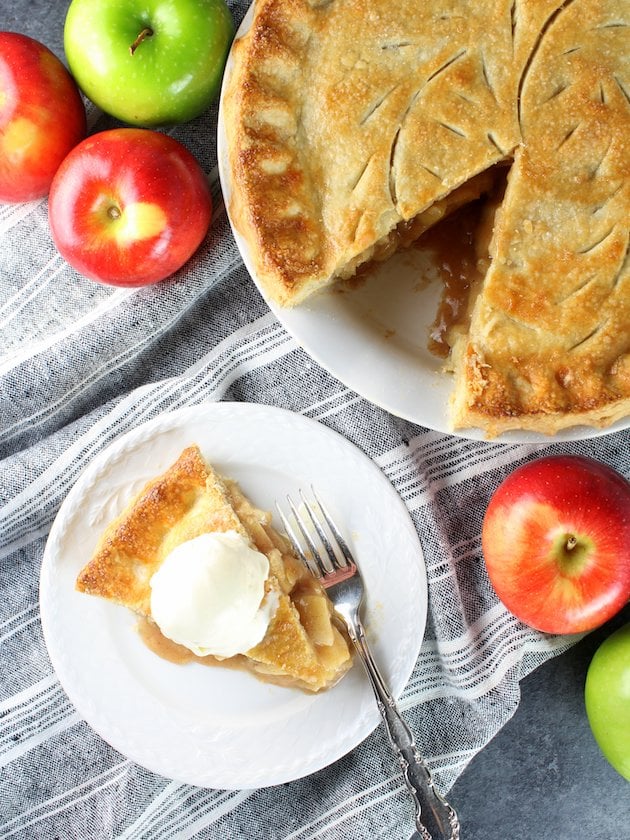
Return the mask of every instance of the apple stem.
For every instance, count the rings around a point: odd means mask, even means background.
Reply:
[[[115,220],[120,218],[121,214],[120,209],[113,205],[108,208],[107,213],[111,220]]]
[[[577,540],[575,536],[571,535],[569,535],[567,539],[566,546],[566,550],[570,551],[576,547],[578,541]]]
[[[154,34],[152,29],[148,27],[143,28],[129,48],[132,57],[138,47],[146,38],[151,36]]]

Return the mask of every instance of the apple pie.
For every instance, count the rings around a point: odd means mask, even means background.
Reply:
[[[319,691],[335,684],[351,665],[349,642],[335,622],[331,604],[319,582],[311,576],[291,550],[288,540],[273,527],[270,514],[255,508],[234,481],[220,477],[204,460],[198,447],[194,445],[187,448],[167,471],[150,482],[105,531],[91,559],[78,575],[76,586],[79,591],[100,596],[126,606],[141,617],[140,631],[144,641],[157,653],[175,662],[195,661],[247,669],[265,681],[298,687],[310,691]],[[199,656],[164,636],[151,617],[151,579],[174,548],[201,535],[218,532],[235,532],[268,558],[270,568],[265,590],[273,592],[277,604],[263,639],[246,653],[230,657]]]
[[[256,0],[250,29],[234,44],[223,104],[232,190],[230,215],[250,248],[257,278],[268,297],[283,306],[296,306],[314,293],[413,242],[455,208],[491,193],[497,170],[510,170],[500,202],[494,204],[484,272],[470,294],[465,322],[452,330],[448,366],[454,374],[452,420],[454,428],[482,427],[489,436],[514,428],[552,433],[577,423],[603,427],[630,413],[630,262],[628,258],[630,198],[628,138],[630,134],[630,6],[619,0],[295,0]]]

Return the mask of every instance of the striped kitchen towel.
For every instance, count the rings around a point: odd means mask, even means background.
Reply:
[[[213,227],[201,250],[172,281],[139,290],[112,289],[83,279],[65,264],[50,241],[45,200],[0,208],[0,824],[0,840],[106,839],[269,838],[292,840],[377,837],[398,840],[409,836],[412,823],[409,803],[382,727],[333,765],[306,778],[277,787],[240,791],[211,790],[174,782],[150,772],[110,747],[78,715],[52,671],[42,636],[38,599],[39,572],[47,534],[63,500],[85,466],[117,436],[166,411],[210,401],[238,401],[280,406],[321,422],[351,440],[378,465],[402,497],[422,542],[430,587],[426,637],[400,703],[441,788],[447,791],[472,758],[513,714],[519,702],[519,681],[534,668],[574,643],[574,638],[546,636],[523,626],[499,604],[485,573],[480,544],[481,517],[494,486],[517,465],[540,454],[562,451],[590,455],[630,474],[629,432],[620,432],[587,441],[541,446],[478,442],[437,433],[402,420],[367,402],[313,362],[270,312],[246,273],[230,232],[220,195],[215,146],[216,108],[192,123],[169,131],[196,155],[211,181],[215,205]],[[18,29],[44,41],[60,56],[64,5],[19,0],[0,9],[0,29]],[[90,130],[104,129],[116,123],[90,110]],[[232,5],[237,21],[244,15],[244,3]]]

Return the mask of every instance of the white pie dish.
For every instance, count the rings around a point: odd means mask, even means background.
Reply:
[[[377,268],[355,288],[329,287],[295,308],[283,307],[272,301],[258,277],[249,244],[239,232],[230,213],[231,179],[224,119],[223,99],[232,65],[230,53],[227,62],[220,101],[217,141],[219,174],[228,217],[235,240],[246,268],[270,309],[303,349],[320,365],[356,393],[394,415],[430,429],[468,439],[483,440],[488,436],[481,428],[452,429],[449,406],[454,384],[452,375],[444,371],[444,361],[427,350],[427,341],[437,309],[441,287],[432,253],[417,246],[398,253]],[[540,444],[594,438],[630,427],[630,415],[605,428],[580,425],[561,430],[552,436],[525,430],[506,431],[492,439],[497,442]],[[253,3],[239,27],[237,39],[246,33],[253,17]]]

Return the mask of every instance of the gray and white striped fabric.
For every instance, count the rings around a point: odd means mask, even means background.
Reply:
[[[243,268],[222,207],[216,167],[216,109],[192,123],[169,132],[195,153],[211,180],[215,202],[214,225],[199,254],[171,281],[137,291],[117,290],[83,280],[58,257],[49,236],[46,201],[0,208],[0,839],[183,838],[405,838],[412,826],[410,807],[381,727],[348,756],[311,777],[275,788],[237,792],[193,788],[152,774],[109,747],[78,715],[53,674],[42,637],[38,604],[38,578],[46,536],[62,500],[90,459],[121,433],[165,411],[206,401],[238,400],[286,407],[337,430],[371,457],[394,484],[408,508],[423,545],[429,577],[429,611],[426,639],[400,704],[442,788],[447,791],[471,759],[513,714],[519,702],[519,680],[542,662],[566,649],[575,638],[544,636],[524,627],[499,604],[487,581],[480,549],[481,518],[491,491],[510,469],[542,452],[566,451],[590,455],[630,474],[628,431],[574,444],[539,447],[473,442],[439,434],[393,417],[359,397],[316,365],[271,315]],[[64,5],[40,0],[0,11],[0,28],[18,29],[44,41],[60,56]],[[115,124],[91,110],[91,131]],[[246,7],[232,6],[238,22]]]

